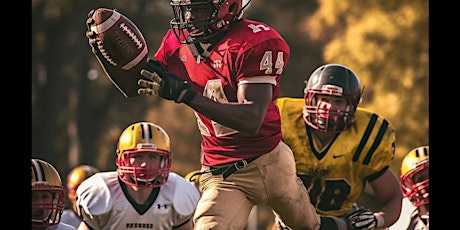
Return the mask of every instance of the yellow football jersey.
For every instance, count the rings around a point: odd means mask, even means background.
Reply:
[[[390,164],[393,159],[395,150],[395,131],[391,124],[384,118],[369,110],[359,107],[355,114],[356,122],[347,130],[339,134],[333,142],[322,151],[315,149],[308,126],[304,120],[302,110],[305,103],[304,98],[288,98],[284,97],[277,99],[276,103],[280,111],[283,137],[283,141],[290,146],[295,156],[296,165],[298,174],[309,191],[312,204],[316,207],[318,214],[325,215],[341,216],[357,201],[363,191],[366,182],[378,177]]]

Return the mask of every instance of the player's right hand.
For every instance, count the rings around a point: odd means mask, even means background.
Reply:
[[[163,67],[161,63],[151,58],[146,65],[141,71],[141,75],[151,80],[151,81],[141,79],[137,82],[140,87],[138,91],[139,94],[154,95],[158,95],[163,98],[168,100],[172,100],[178,103],[185,102],[183,103],[188,103],[197,95],[193,90],[192,92],[191,86],[188,82],[183,80],[174,74],[169,72]]]

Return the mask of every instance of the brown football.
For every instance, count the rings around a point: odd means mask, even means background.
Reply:
[[[142,34],[135,24],[128,18],[115,10],[104,8],[97,8],[92,17],[95,22],[91,27],[91,31],[95,32],[98,41],[97,45],[103,56],[106,61],[115,67],[121,68],[125,70],[130,70],[140,72],[140,70],[147,60],[148,49],[144,38]]]

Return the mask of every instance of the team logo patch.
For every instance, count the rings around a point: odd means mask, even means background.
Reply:
[[[213,63],[213,67],[216,69],[222,68],[222,61],[220,60],[214,60]]]

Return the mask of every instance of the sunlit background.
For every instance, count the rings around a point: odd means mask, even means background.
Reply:
[[[115,0],[111,1],[95,0],[88,1],[80,0],[32,0],[32,157],[46,160],[56,166],[65,184],[65,177],[72,168],[80,164],[91,164],[103,171],[116,169],[115,160],[115,144],[122,130],[132,123],[144,120],[156,123],[163,127],[170,135],[174,154],[172,170],[182,175],[199,168],[200,138],[193,113],[187,106],[152,97],[124,98],[104,74],[91,50],[85,35],[87,13],[94,8],[103,7],[116,9],[134,21],[144,34],[149,46],[150,56],[156,51],[172,17],[172,11],[168,0]],[[276,29],[287,41],[291,49],[291,56],[281,79],[281,96],[303,97],[304,81],[316,67],[326,63],[340,63],[348,66],[357,73],[365,87],[361,106],[375,111],[388,119],[396,129],[396,153],[391,167],[398,176],[402,157],[413,148],[428,144],[428,60],[428,0],[405,1],[393,0],[386,1],[294,0],[272,1],[252,0],[244,15],[246,18],[265,22]],[[271,218],[262,213],[259,219]]]

